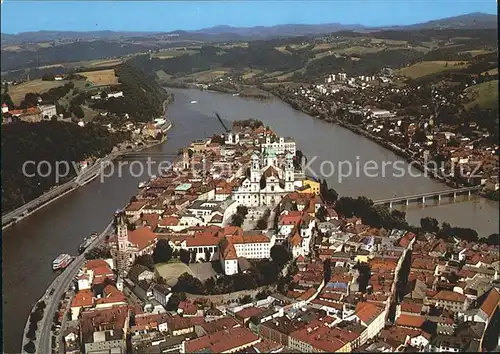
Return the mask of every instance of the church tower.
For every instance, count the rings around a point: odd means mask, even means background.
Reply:
[[[127,225],[125,219],[126,217],[124,211],[117,211],[115,214],[115,221],[117,240],[116,265],[119,275],[126,275],[129,267],[128,241],[128,234]]]
[[[254,152],[251,157],[251,158],[250,181],[252,185],[252,191],[256,191],[260,190],[260,185],[259,187],[261,176],[260,163],[260,159],[258,155]]]
[[[293,156],[291,153],[287,152],[286,156],[285,167],[285,191],[288,192],[293,192],[294,190],[294,171],[293,160]]]
[[[190,162],[189,153],[188,149],[184,149],[183,152],[183,169],[185,170],[190,168]]]

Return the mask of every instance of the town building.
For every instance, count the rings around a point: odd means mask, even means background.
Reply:
[[[257,153],[252,154],[249,176],[243,177],[239,186],[234,187],[232,191],[232,198],[237,201],[239,205],[244,205],[249,207],[270,206],[276,206],[286,194],[295,191],[294,183],[295,179],[293,161],[293,154],[288,151],[285,155],[285,161],[281,158],[279,163],[276,150],[271,147],[268,148],[262,148],[259,156]]]

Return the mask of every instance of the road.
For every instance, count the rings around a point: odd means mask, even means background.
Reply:
[[[54,292],[46,302],[46,306],[43,319],[40,321],[39,326],[40,330],[38,336],[37,353],[51,353],[51,329],[53,322],[54,314],[58,309],[59,302],[63,294],[72,282],[75,276],[83,265],[85,260],[84,253],[75,258],[75,260],[59,275],[48,289],[55,288]],[[106,228],[87,249],[87,250],[98,246],[103,243],[105,237],[113,227],[112,221]]]
[[[74,189],[75,189],[84,184],[90,179],[98,174],[101,167],[105,163],[107,163],[117,157],[122,152],[114,152],[103,159],[99,159],[90,167],[85,169],[72,180],[62,185],[56,187],[43,194],[39,197],[25,204],[21,207],[2,216],[2,226],[7,224],[16,218],[20,218],[24,214],[26,216],[35,209],[65,193]]]

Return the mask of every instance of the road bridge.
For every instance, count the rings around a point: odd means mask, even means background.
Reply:
[[[474,186],[472,187],[468,187],[438,191],[424,193],[404,196],[382,199],[374,201],[374,205],[388,205],[392,209],[394,205],[399,204],[407,205],[407,206],[411,203],[418,203],[425,204],[427,199],[431,199],[439,201],[443,198],[448,198],[454,201],[460,196],[465,195],[469,197],[474,193],[481,190],[482,186]]]

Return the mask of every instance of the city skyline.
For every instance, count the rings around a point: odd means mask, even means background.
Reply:
[[[225,1],[163,2],[159,1],[141,2],[128,1],[122,2],[93,1],[90,7],[88,1],[74,2],[55,1],[51,2],[11,1],[2,2],[2,33],[11,34],[34,31],[108,31],[166,32],[178,30],[195,30],[223,25],[237,27],[271,26],[287,24],[315,24],[338,23],[346,25],[356,24],[371,27],[397,25],[408,25],[477,12],[495,14],[497,1],[462,1],[458,2],[444,1],[431,2],[427,1],[412,2],[407,0],[397,1],[379,1],[363,0],[347,2],[343,1],[315,1],[306,3],[295,1]],[[22,13],[26,21],[18,21],[16,16],[10,15]],[[54,14],[63,14],[59,20],[54,21]],[[114,12],[119,12],[119,16],[109,16]]]

